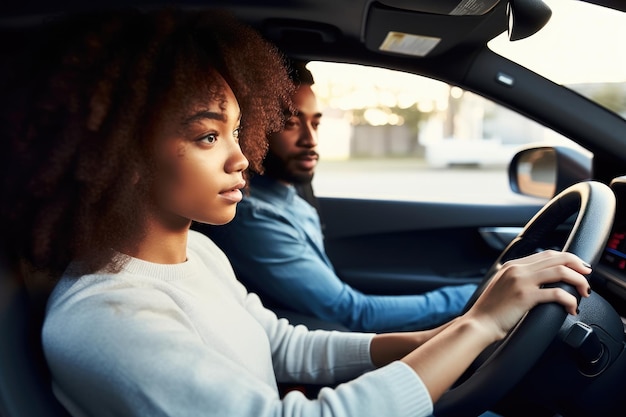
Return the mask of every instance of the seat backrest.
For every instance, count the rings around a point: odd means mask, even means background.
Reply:
[[[52,394],[50,380],[43,356],[40,340],[40,322],[37,311],[33,307],[25,287],[16,271],[4,259],[0,259],[0,417],[64,417],[68,415]]]

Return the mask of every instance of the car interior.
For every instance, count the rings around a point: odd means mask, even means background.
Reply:
[[[484,286],[505,261],[549,248],[574,252],[593,265],[591,298],[581,300],[580,315],[574,318],[552,304],[534,308],[504,341],[488,348],[435,406],[435,416],[478,416],[485,405],[502,416],[620,416],[626,413],[626,206],[626,109],[620,114],[489,49],[488,42],[504,33],[512,43],[538,34],[555,13],[543,0],[276,0],[261,2],[250,0],[201,0],[175,2],[176,7],[195,9],[226,9],[259,31],[291,59],[352,64],[391,69],[424,76],[480,95],[561,134],[591,152],[593,158],[563,146],[529,146],[515,154],[507,167],[510,190],[529,198],[509,203],[407,201],[318,195],[310,185],[297,191],[321,213],[327,252],[342,280],[368,294],[417,294],[449,284],[477,283]],[[55,277],[40,277],[1,251],[0,260],[0,417],[52,417],[69,415],[57,401],[50,388],[50,378],[38,340],[47,296]],[[21,36],[56,15],[123,7],[152,8],[170,7],[171,1],[118,1],[29,0],[5,4],[0,19],[0,54],[19,48]],[[626,14],[626,2],[615,0],[565,0],[609,9],[613,13]],[[318,328],[339,328],[292,312],[281,312],[294,321]],[[621,39],[610,38],[606,42],[621,44]],[[626,64],[621,69],[626,78]]]

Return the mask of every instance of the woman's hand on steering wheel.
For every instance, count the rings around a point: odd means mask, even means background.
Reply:
[[[576,315],[578,302],[576,297],[561,288],[551,287],[545,285],[563,282],[572,285],[582,297],[587,297],[590,293],[590,288],[585,276],[591,273],[591,267],[572,253],[548,250],[504,263],[473,306],[465,315],[477,319],[493,331],[498,340],[504,337],[513,326],[532,308],[540,303],[555,302],[561,304],[569,314]]]

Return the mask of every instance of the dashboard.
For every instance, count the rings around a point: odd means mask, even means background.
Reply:
[[[604,250],[591,278],[592,282],[592,287],[596,288],[599,284],[607,294],[603,294],[620,301],[619,305],[626,305],[626,262],[626,176],[616,178],[611,182],[610,186],[616,196],[616,212],[612,230]],[[626,311],[619,311],[622,315],[626,315]]]

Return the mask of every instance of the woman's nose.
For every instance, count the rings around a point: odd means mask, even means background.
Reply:
[[[233,172],[243,171],[248,168],[249,164],[248,160],[243,153],[239,144],[240,143],[234,142],[231,153],[227,165],[227,170]]]

